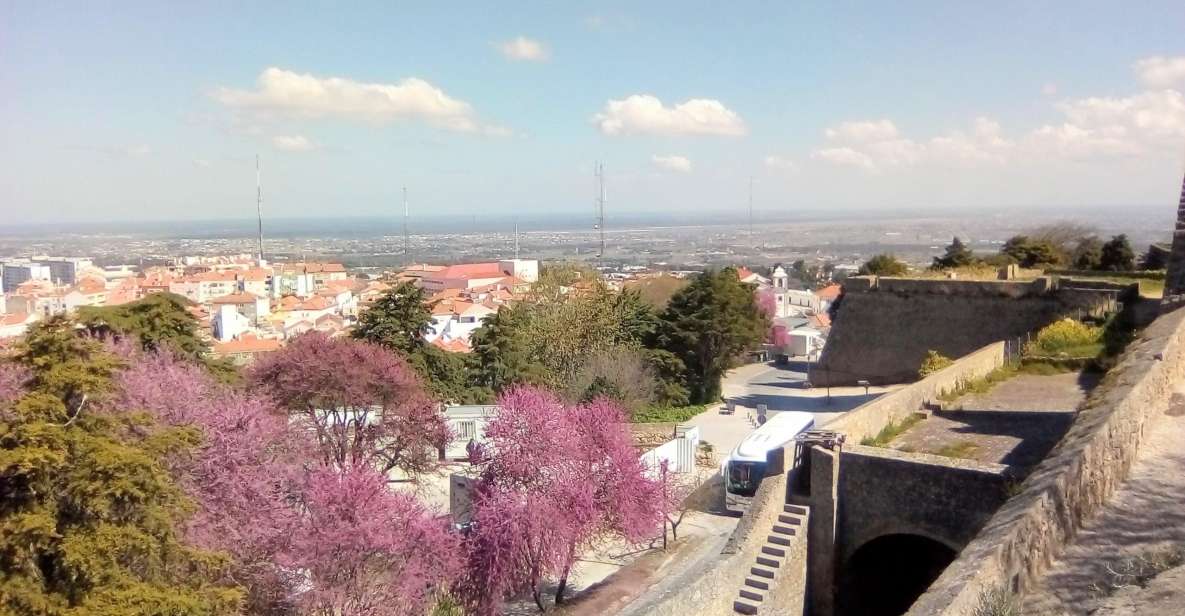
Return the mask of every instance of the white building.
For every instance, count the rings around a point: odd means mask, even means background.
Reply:
[[[252,323],[247,317],[240,313],[235,305],[229,304],[217,305],[217,309],[212,318],[212,322],[214,337],[220,342],[227,342],[237,339],[245,333],[252,327]]]
[[[445,455],[447,459],[462,459],[468,456],[467,448],[470,441],[480,444],[485,442],[485,429],[488,423],[497,414],[497,405],[454,405],[446,407],[444,413],[446,421],[453,435],[453,439],[446,448]]]
[[[11,259],[0,264],[0,285],[5,293],[14,292],[20,284],[29,280],[40,280],[51,281],[52,279],[50,267],[27,259]]]

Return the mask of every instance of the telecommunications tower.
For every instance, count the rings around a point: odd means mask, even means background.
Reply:
[[[263,230],[262,223],[262,203],[263,201],[261,183],[261,168],[259,155],[257,153],[256,160],[257,182],[257,209],[258,231],[258,254],[259,264],[262,268],[264,264]]]
[[[598,184],[596,204],[596,215],[597,221],[595,227],[599,234],[599,249],[596,257],[603,260],[605,252],[605,239],[604,210],[606,199],[606,193],[604,183],[604,169],[603,164],[597,163],[595,167],[595,175]]]

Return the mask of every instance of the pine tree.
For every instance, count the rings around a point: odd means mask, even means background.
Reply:
[[[1135,266],[1135,256],[1126,235],[1122,234],[1115,236],[1101,247],[1100,269],[1107,271],[1132,271]]]
[[[431,321],[431,312],[425,304],[424,291],[411,282],[404,282],[385,293],[360,316],[358,325],[352,333],[355,338],[384,346],[408,354],[418,350],[423,344],[423,337]]]
[[[935,257],[932,265],[932,269],[939,269],[963,267],[974,264],[977,261],[972,252],[958,237],[954,237],[951,244],[946,247],[943,257]]]

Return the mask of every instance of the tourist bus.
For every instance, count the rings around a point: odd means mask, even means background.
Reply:
[[[794,442],[796,435],[811,429],[815,423],[812,413],[787,411],[775,414],[742,441],[729,455],[721,465],[725,494],[725,506],[728,511],[744,512],[761,482],[766,475],[767,455],[770,451]]]

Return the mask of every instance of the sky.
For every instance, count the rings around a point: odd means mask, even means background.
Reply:
[[[413,215],[578,214],[594,212],[594,163],[604,162],[609,213],[743,212],[751,181],[756,212],[924,209],[950,214],[996,207],[1049,208],[1084,207],[1176,206],[1185,162],[1185,9],[1178,0],[1158,2],[848,2],[442,3],[1,2],[0,16],[0,223],[244,218],[255,214],[255,156],[262,161],[265,215],[287,217],[398,215],[405,185]]]

